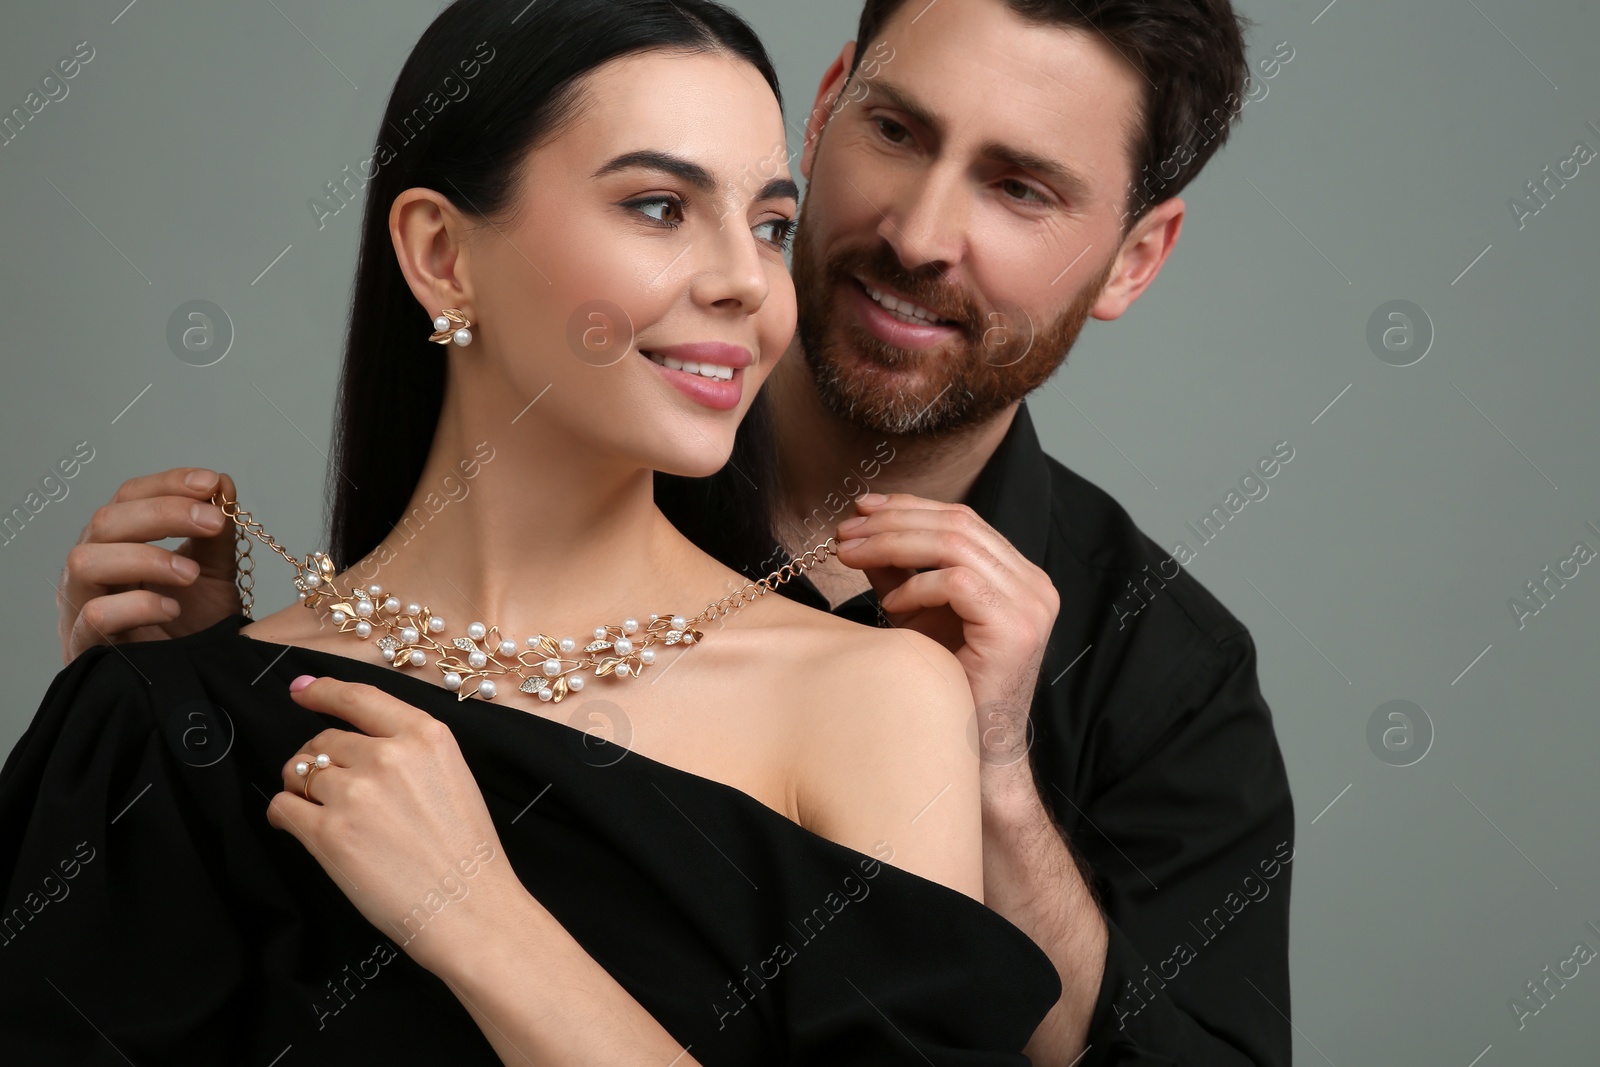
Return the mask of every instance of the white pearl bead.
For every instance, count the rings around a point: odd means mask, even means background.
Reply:
[[[420,633],[415,627],[404,627],[401,632],[401,639],[404,644],[416,644],[420,639]]]
[[[683,637],[683,643],[688,644],[693,644],[695,640],[693,632],[686,632]]]
[[[337,625],[341,625],[347,621],[347,616],[345,612],[337,610],[332,612],[331,617],[333,622]]]
[[[453,672],[448,672],[443,677],[443,683],[446,689],[452,691],[456,691],[460,689],[463,683],[462,677],[459,673]]]
[[[370,616],[373,612],[373,608],[371,602],[367,600],[358,600],[353,607],[357,616],[364,618]]]
[[[659,619],[659,615],[653,612],[650,616],[650,621],[653,622],[657,621]]]
[[[302,591],[297,594],[297,601],[303,602],[307,599],[309,594],[304,591]]]
[[[443,618],[438,616],[433,616],[429,621],[428,628],[430,632],[437,633],[442,632],[445,628],[445,622]]]
[[[504,657],[511,657],[516,655],[517,651],[517,646],[514,640],[505,640],[498,645],[499,654]]]
[[[534,648],[538,646],[538,635],[527,637],[526,642],[527,647]]]
[[[320,576],[314,573],[306,574],[305,580],[305,584],[313,588],[320,586],[321,582]]]
[[[392,596],[385,599],[383,603],[383,610],[391,614],[395,614],[399,613],[400,607],[400,602]]]
[[[626,638],[617,638],[614,643],[614,651],[618,656],[631,654],[633,650],[633,645],[632,641]]]
[[[682,630],[686,628],[687,622],[685,618],[681,616],[673,616],[671,620],[671,625],[673,629]]]
[[[559,642],[559,647],[562,652],[566,653],[570,653],[574,651],[576,647],[576,642],[574,638],[568,637],[562,637]]]
[[[486,636],[487,630],[485,625],[480,622],[473,622],[468,625],[467,632],[468,636],[475,640],[481,640]]]
[[[617,666],[615,673],[620,676],[625,676],[631,673],[629,664],[625,663],[622,663]]]
[[[631,617],[624,620],[622,624],[622,629],[625,634],[630,634],[634,633],[638,630],[639,626],[637,619]]]
[[[298,761],[294,766],[295,773],[299,776],[305,776],[309,770],[309,764],[305,761]]]
[[[553,698],[553,693],[549,687],[538,689],[538,698],[542,701],[547,702]]]
[[[458,346],[464,347],[470,344],[473,336],[469,329],[462,328],[455,331],[453,335],[453,341]]]
[[[579,691],[584,687],[585,681],[584,677],[580,674],[574,674],[568,678],[568,688],[572,691]]]
[[[380,658],[387,662],[393,661],[395,654],[395,650],[386,648],[380,648],[379,650]]]
[[[383,589],[381,585],[375,583],[370,585],[369,584],[367,591],[373,597],[377,597],[383,594]]]
[[[406,604],[406,614],[414,617],[420,614],[421,610],[420,604],[412,603]]]
[[[607,629],[604,627],[596,627],[593,632],[594,638],[596,640],[606,640],[609,635]]]
[[[436,332],[448,330],[451,325],[451,320],[442,315],[433,319],[433,324]]]
[[[330,757],[325,753],[320,753],[315,758],[315,762],[317,767],[325,769],[330,765],[331,761]]]
[[[480,683],[476,694],[486,699],[493,699],[497,694],[497,688],[494,682],[484,678]]]
[[[639,658],[642,663],[649,664],[653,663],[656,657],[654,649],[647,648],[639,651]]]
[[[468,665],[474,669],[481,669],[487,665],[487,655],[481,651],[473,651],[468,654]]]
[[[561,670],[561,661],[557,659],[552,658],[544,661],[543,666],[543,671],[546,676],[553,677],[559,674]]]
[[[371,624],[363,620],[358,622],[354,630],[358,636],[364,638],[370,636],[372,629]]]
[[[410,661],[412,665],[420,667],[425,665],[426,661],[425,653],[421,650],[413,650],[410,654]]]

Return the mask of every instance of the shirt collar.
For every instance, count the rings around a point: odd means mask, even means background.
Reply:
[[[1047,456],[1039,442],[1026,401],[1020,402],[1009,429],[962,501],[1036,566],[1043,567],[1049,537],[1052,494],[1051,473]],[[876,596],[870,589],[835,609],[837,613],[871,625],[875,623]],[[803,573],[781,588],[791,598],[826,611],[827,601]]]
[[[1026,400],[1019,405],[1007,433],[984,467],[963,501],[1034,564],[1043,568],[1051,520],[1052,485],[1048,458],[1039,441]]]

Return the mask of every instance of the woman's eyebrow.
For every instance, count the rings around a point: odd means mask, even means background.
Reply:
[[[653,150],[640,150],[619,155],[600,167],[591,177],[597,179],[606,175],[627,169],[640,168],[660,170],[674,175],[703,191],[713,191],[716,184],[710,173],[700,165],[670,154]]]
[[[799,190],[797,185],[792,179],[779,177],[771,180],[764,185],[754,199],[758,201],[770,199],[799,199]]]
[[[651,169],[673,174],[704,192],[714,191],[717,183],[709,171],[694,162],[658,150],[640,150],[619,155],[603,165],[591,176],[595,179],[627,169]],[[764,184],[753,199],[757,201],[778,198],[799,199],[798,185],[791,179],[786,177],[775,177]]]

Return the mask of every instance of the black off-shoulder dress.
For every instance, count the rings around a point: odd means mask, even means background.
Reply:
[[[15,1064],[499,1064],[499,1058],[450,989],[400,949],[411,928],[381,931],[366,920],[299,841],[265,821],[285,763],[320,730],[349,724],[299,707],[287,696],[287,681],[305,672],[373,684],[448,723],[477,780],[515,874],[557,919],[698,1060],[706,1065],[917,1064],[1023,1067],[1022,1047],[1061,991],[1048,957],[1016,927],[968,896],[816,835],[733,787],[657,762],[551,718],[454,694],[383,664],[245,638],[240,614],[184,639],[91,649],[60,673],[0,775],[0,1059]],[[414,911],[417,928],[471,883],[468,864]]]

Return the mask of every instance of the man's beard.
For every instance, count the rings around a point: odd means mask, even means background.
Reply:
[[[945,281],[936,270],[907,272],[887,243],[880,240],[871,248],[840,253],[825,263],[810,238],[812,231],[803,220],[797,228],[792,260],[798,307],[797,327],[804,358],[823,406],[841,420],[878,434],[944,436],[985,421],[1045,383],[1066,358],[1086,322],[1116,259],[1111,256],[1101,274],[1077,292],[1068,308],[1041,329],[1021,310],[983,307],[968,292]],[[837,286],[856,287],[855,275],[896,292],[955,324],[956,337],[931,349],[911,350],[884,343],[834,304]],[[921,367],[916,384],[893,379]]]

